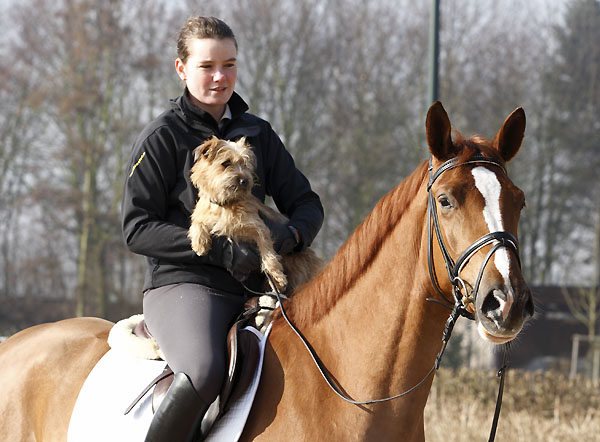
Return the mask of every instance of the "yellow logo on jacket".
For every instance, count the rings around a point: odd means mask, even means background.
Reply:
[[[131,172],[129,176],[130,177],[132,176],[134,172],[137,167],[141,162],[145,156],[146,155],[146,151],[145,153],[144,151],[138,160],[133,166]]]

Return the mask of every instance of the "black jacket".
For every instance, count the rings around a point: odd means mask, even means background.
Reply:
[[[247,112],[248,106],[235,92],[228,103],[232,114],[232,119],[220,128],[212,116],[191,103],[187,90],[183,96],[171,101],[171,109],[163,113],[143,130],[134,144],[125,182],[122,209],[122,225],[125,242],[132,252],[146,256],[149,263],[143,290],[175,283],[197,283],[233,293],[243,293],[243,287],[223,268],[208,264],[207,258],[196,255],[187,236],[191,214],[197,201],[197,191],[190,181],[190,169],[193,164],[193,150],[214,134],[220,138],[234,140],[245,135],[257,158],[256,184],[252,191],[261,200],[270,195],[281,213],[285,214],[300,233],[304,247],[309,247],[323,223],[323,209],[318,195],[312,191],[308,179],[296,168],[292,158],[269,123]],[[256,288],[258,279],[249,278],[248,284]]]

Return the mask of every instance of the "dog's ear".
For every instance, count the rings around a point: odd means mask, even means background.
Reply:
[[[250,170],[255,170],[256,166],[256,158],[254,153],[250,144],[247,143],[245,136],[236,141],[235,143],[239,148],[245,164]]]
[[[210,160],[215,157],[215,153],[220,141],[217,137],[213,135],[212,137],[199,146],[194,150],[194,160],[196,161],[202,156],[207,159]]]
[[[228,141],[227,144],[232,148],[239,154],[244,154],[242,153],[251,147],[246,143],[246,137],[244,136],[239,139],[235,141]]]

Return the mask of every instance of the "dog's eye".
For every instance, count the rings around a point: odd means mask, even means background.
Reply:
[[[230,166],[232,161],[228,160],[221,163],[222,167],[226,168]]]

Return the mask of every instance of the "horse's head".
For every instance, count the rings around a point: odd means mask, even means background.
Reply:
[[[433,246],[432,267],[432,281],[439,292],[447,298],[451,291],[460,300],[477,321],[479,334],[485,339],[497,344],[508,342],[519,333],[525,321],[533,316],[534,308],[531,292],[522,276],[518,251],[517,230],[521,210],[524,206],[524,193],[513,184],[507,175],[504,165],[516,155],[522,143],[525,127],[525,114],[521,108],[516,109],[505,121],[492,142],[479,137],[464,139],[458,134],[452,139],[450,120],[441,103],[435,102],[429,110],[426,123],[427,139],[432,157],[429,191],[430,221],[433,235],[438,236],[439,247]],[[444,274],[447,267],[448,279]]]

